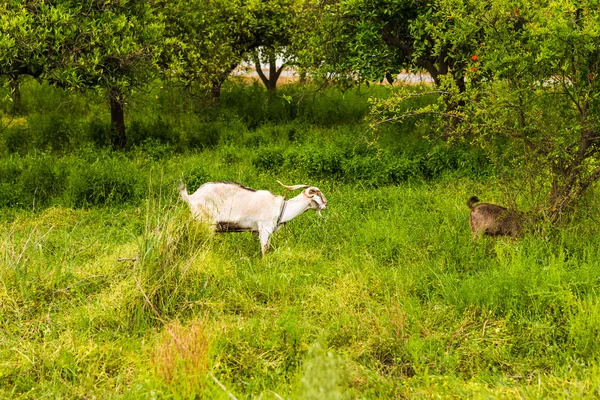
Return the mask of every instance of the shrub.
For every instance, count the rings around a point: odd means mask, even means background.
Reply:
[[[438,177],[443,174],[449,172],[457,172],[463,176],[478,177],[491,175],[493,166],[483,153],[472,149],[468,149],[463,146],[449,146],[445,144],[437,144],[430,148],[420,161],[420,167],[424,178],[431,179]]]
[[[23,205],[45,206],[51,203],[52,199],[62,193],[64,189],[65,172],[55,158],[45,157],[40,159],[32,159],[26,169],[24,169],[20,176],[21,196],[21,201]]]
[[[376,185],[388,183],[389,179],[388,160],[374,156],[355,156],[347,159],[347,160],[344,164],[344,176],[347,180],[358,181],[371,185]]]
[[[407,157],[408,156],[404,156],[393,159],[389,162],[387,171],[389,178],[390,183],[395,183],[395,184],[418,178],[422,176],[419,164],[420,160]]]
[[[369,111],[368,94],[358,87],[356,90],[341,91],[337,90],[329,90],[316,95],[304,96],[297,103],[297,118],[301,121],[321,126],[332,126],[354,124],[360,124]],[[382,88],[377,89],[383,94],[387,89]]]
[[[195,190],[203,184],[209,180],[209,176],[203,167],[199,167],[195,166],[190,169],[183,172],[183,176],[182,178],[186,185],[188,189],[188,191]]]
[[[258,170],[263,172],[268,171],[279,171],[283,165],[285,158],[282,150],[278,148],[261,148],[256,154],[252,161],[253,166]]]
[[[111,127],[110,122],[104,121],[97,118],[93,118],[89,123],[87,128],[88,136],[92,143],[99,147],[106,147],[111,146],[112,142],[112,138]]]
[[[281,120],[278,118],[274,118],[274,114],[278,99],[274,96],[269,96],[266,91],[258,82],[254,82],[253,85],[237,85],[233,84],[224,91],[221,100],[219,112],[227,111],[236,115],[244,124],[249,129],[255,129],[266,121]]]
[[[47,206],[61,195],[64,189],[65,171],[62,163],[54,158],[45,156],[41,158],[28,157],[24,158],[10,158],[0,164],[0,207],[16,207],[35,208]]]
[[[285,153],[286,159],[286,165],[291,168],[301,169],[311,176],[316,178],[333,177],[341,176],[343,172],[342,164],[345,155],[340,149],[331,147],[312,147],[294,148],[290,149]]]
[[[152,160],[159,160],[167,158],[173,155],[175,151],[175,147],[168,143],[163,143],[152,138],[148,138],[140,144],[135,147],[136,152],[141,153],[142,156],[148,158]]]
[[[239,163],[243,160],[244,153],[240,151],[240,149],[235,146],[230,145],[221,147],[219,157],[224,164],[231,165]]]
[[[20,197],[21,189],[18,184],[20,176],[22,172],[22,166],[17,165],[14,160],[11,158],[0,161],[0,207],[7,207],[15,205]]]
[[[95,161],[91,162],[81,159],[76,160],[71,166],[67,189],[67,202],[76,207],[85,207],[92,206],[113,205],[133,201],[140,197],[143,190],[143,182],[137,169],[126,159],[122,156],[109,153],[102,153]]]
[[[51,114],[47,115],[35,114],[28,118],[33,143],[36,149],[41,150],[64,151],[68,149],[72,137],[75,136],[73,126],[73,122],[66,117],[61,115]]]
[[[171,144],[175,144],[181,142],[178,135],[170,122],[160,117],[158,119],[151,121],[134,120],[131,124],[127,131],[128,146],[137,146],[150,139],[158,143]]]
[[[201,123],[199,124],[193,124],[186,133],[188,145],[190,149],[199,149],[201,150],[214,147],[218,145],[220,140],[221,135],[222,125],[218,123]]]
[[[6,129],[4,135],[4,145],[9,153],[14,154],[14,153],[25,154],[31,147],[32,140],[31,135],[29,130],[23,127],[18,127],[11,129]]]

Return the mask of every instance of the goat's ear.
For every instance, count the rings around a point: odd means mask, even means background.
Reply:
[[[316,192],[316,190],[314,188],[310,187],[303,192],[307,197],[312,198],[315,196]]]

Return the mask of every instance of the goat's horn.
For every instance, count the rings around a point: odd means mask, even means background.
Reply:
[[[308,188],[311,186],[309,185],[299,185],[289,186],[285,185],[279,181],[277,180],[278,183],[285,188],[289,190],[295,190],[303,188]]]

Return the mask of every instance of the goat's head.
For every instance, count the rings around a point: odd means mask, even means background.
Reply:
[[[310,208],[315,209],[320,216],[320,210],[323,210],[327,208],[327,200],[318,188],[314,187],[309,187],[302,192],[302,193],[310,199],[311,199]]]
[[[277,181],[279,184],[289,190],[295,190],[299,189],[304,188],[302,195],[306,196],[310,200],[309,204],[309,208],[316,210],[317,214],[321,215],[319,210],[323,210],[327,208],[327,200],[320,190],[316,187],[311,186],[307,185],[300,185],[288,186],[283,184],[279,181]]]

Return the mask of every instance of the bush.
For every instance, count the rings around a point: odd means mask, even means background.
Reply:
[[[329,178],[346,182],[359,182],[366,185],[375,186],[401,183],[413,179],[434,180],[447,173],[475,178],[493,175],[492,163],[481,154],[472,150],[448,146],[444,144],[435,145],[429,148],[412,149],[404,153],[394,155],[370,146],[355,145],[351,142],[325,146],[316,144],[290,147],[259,147],[252,160],[252,165],[261,172],[271,171],[292,170],[300,171],[304,174],[319,179]]]
[[[303,96],[300,101],[297,101],[297,118],[304,122],[321,126],[331,126],[361,124],[369,110],[368,97],[375,94],[371,91],[366,91],[360,88],[354,90],[342,91],[333,89],[322,92],[317,95]],[[387,89],[379,86],[376,90],[379,95],[385,95]]]
[[[129,147],[140,146],[144,141],[151,140],[159,143],[168,144],[178,144],[180,141],[179,135],[175,131],[171,123],[159,117],[158,119],[151,121],[134,120],[131,124],[127,131],[127,144]]]
[[[3,136],[4,141],[4,145],[7,151],[12,154],[18,153],[19,154],[25,154],[31,147],[32,140],[31,135],[29,130],[23,127],[18,127],[11,129],[6,129]]]
[[[242,84],[244,85],[229,84],[224,91],[221,99],[219,112],[226,110],[226,112],[235,114],[244,124],[249,129],[255,129],[267,122],[283,123],[289,121],[295,117],[295,105],[285,100],[282,96],[270,93],[258,82],[255,82],[251,85]]]
[[[112,139],[111,126],[110,122],[106,122],[97,118],[93,118],[89,123],[87,127],[88,136],[92,143],[99,147],[107,147],[112,145]]]
[[[193,124],[186,133],[186,135],[189,149],[199,149],[201,150],[216,147],[219,143],[221,136],[221,131],[223,128],[222,124],[218,123],[202,123],[198,124]]]
[[[64,191],[65,172],[60,163],[55,158],[45,157],[37,160],[32,160],[28,167],[24,169],[20,176],[21,196],[21,203],[26,206],[33,205],[36,207],[49,205],[55,197],[59,196]]]
[[[10,158],[0,164],[0,207],[10,207],[37,208],[49,205],[61,195],[64,189],[65,171],[61,162],[51,157],[38,158],[28,157],[26,158]]]
[[[148,138],[134,148],[134,154],[136,154],[142,158],[147,158],[151,160],[159,160],[167,158],[171,156],[175,153],[175,147],[168,143],[163,143],[152,138]]]
[[[209,180],[209,176],[206,172],[203,167],[194,167],[191,169],[183,172],[183,176],[182,178],[189,192],[194,191]]]
[[[399,183],[408,181],[412,179],[416,179],[422,177],[421,170],[419,165],[420,159],[415,159],[411,158],[404,156],[406,157],[399,157],[389,162],[388,167],[388,174],[390,183]]]
[[[445,144],[437,144],[430,148],[420,159],[420,167],[423,177],[427,179],[432,179],[448,172],[457,172],[463,176],[477,177],[488,176],[492,173],[492,164],[482,153],[472,149],[468,149],[462,146],[449,146]]]
[[[342,164],[346,155],[338,148],[309,146],[311,147],[292,148],[285,152],[286,159],[286,165],[290,168],[294,168],[299,169],[316,178],[336,177],[340,177],[343,172]]]
[[[91,163],[83,159],[78,159],[72,164],[67,186],[67,202],[76,207],[82,207],[112,205],[138,200],[144,190],[143,182],[137,169],[126,159],[120,155],[108,153],[102,153],[96,160]]]
[[[258,170],[263,172],[270,171],[279,171],[283,165],[285,158],[282,150],[278,148],[263,148],[258,151],[256,155],[252,161],[253,166]]]
[[[47,115],[35,114],[28,118],[33,144],[37,150],[41,150],[64,151],[68,149],[72,138],[76,136],[76,131],[73,127],[73,122],[66,117],[61,115],[51,114]]]
[[[10,159],[5,159],[0,162],[0,207],[7,207],[15,205],[20,197],[20,187],[18,184],[20,176],[22,172],[22,166],[17,165],[11,157]]]
[[[390,179],[388,160],[374,156],[359,156],[355,155],[344,162],[344,176],[348,178],[351,177],[350,181],[357,181],[371,185],[376,185],[389,183]]]

